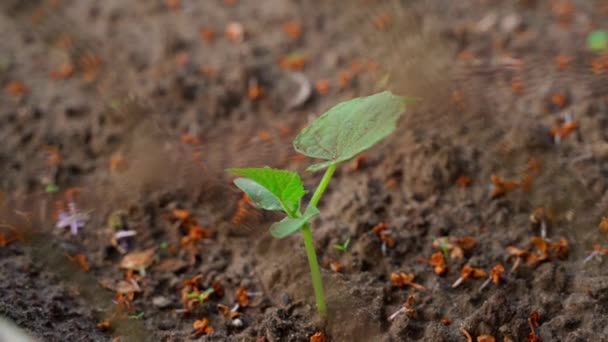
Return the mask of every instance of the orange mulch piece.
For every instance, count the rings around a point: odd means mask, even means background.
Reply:
[[[604,73],[608,73],[608,54],[594,58],[591,62],[591,65],[593,73],[597,75],[600,75]]]
[[[465,188],[470,186],[472,181],[472,180],[469,176],[463,175],[462,175],[457,178],[456,182],[460,187]]]
[[[301,71],[306,67],[307,61],[305,57],[301,55],[297,54],[289,54],[291,55],[284,56],[279,59],[279,65],[282,69],[286,70],[297,71]]]
[[[503,265],[501,264],[497,264],[491,269],[490,276],[491,282],[497,285],[498,285],[502,279],[502,274],[504,273],[505,269]]]
[[[337,76],[337,78],[340,89],[344,89],[348,87],[351,83],[353,76],[349,71],[340,71]]]
[[[563,139],[567,138],[570,134],[578,129],[578,124],[574,121],[570,121],[572,122],[566,122],[560,125],[553,127],[550,132],[551,132],[552,136],[556,137],[557,138]]]
[[[540,324],[539,323],[540,317],[537,311],[534,311],[529,315],[528,320],[529,326],[531,331],[526,340],[528,342],[541,342],[541,341],[540,337],[536,335],[535,330]]]
[[[17,238],[12,237],[12,238],[2,233],[0,233],[0,247],[5,247],[9,245],[11,243],[17,240]]]
[[[530,239],[530,243],[537,249],[537,258],[535,263],[541,262],[549,259],[549,243],[544,239],[540,237],[533,237]]]
[[[55,43],[55,46],[60,49],[65,50],[70,50],[73,46],[73,37],[68,33],[64,33],[59,36],[59,37]]]
[[[111,173],[119,172],[124,170],[126,165],[126,160],[123,154],[119,152],[118,152],[111,154],[109,165],[109,169]]]
[[[496,175],[491,175],[491,181],[493,188],[492,187],[491,198],[493,199],[501,197],[514,190],[520,186],[520,182],[507,180],[501,177]]]
[[[457,60],[464,62],[466,62],[470,61],[474,59],[474,55],[468,50],[462,50],[457,56]]]
[[[208,319],[204,318],[200,320],[196,320],[193,324],[193,328],[192,335],[197,337],[199,336],[212,334],[215,332],[214,328],[210,325]]]
[[[264,96],[264,89],[261,87],[257,85],[253,85],[255,86],[250,86],[248,90],[248,96],[252,101],[256,101],[260,99]]]
[[[564,108],[568,103],[568,98],[563,94],[553,94],[551,97],[551,103],[556,106],[560,108]]]
[[[385,223],[380,223],[378,224],[372,228],[372,231],[379,237],[382,242],[386,244],[386,246],[390,248],[394,246],[395,242],[393,238],[390,235],[389,226]]]
[[[366,165],[367,161],[367,156],[365,155],[360,155],[354,159],[349,165],[349,169],[352,171],[356,171],[359,170]]]
[[[317,332],[311,336],[309,340],[309,342],[327,342],[328,340],[323,332]]]
[[[302,28],[300,24],[296,22],[292,21],[291,21],[284,23],[282,27],[283,31],[289,38],[293,40],[297,40],[301,37],[302,33]]]
[[[46,146],[45,149],[47,153],[47,163],[51,166],[55,166],[59,165],[62,159],[59,150],[59,148],[55,146]]]
[[[117,292],[115,296],[115,300],[119,308],[126,311],[131,312],[134,308],[132,303],[134,299],[135,294],[134,292],[124,293],[119,293]]]
[[[601,232],[608,235],[608,216],[603,216],[599,224],[599,228]]]
[[[111,321],[109,320],[104,320],[96,324],[97,328],[98,328],[102,330],[107,330],[111,328]]]
[[[487,276],[487,272],[483,270],[478,268],[474,268],[467,264],[463,266],[460,273],[462,278],[467,279],[471,278],[475,279],[484,278]]]
[[[476,337],[477,342],[495,342],[496,340],[493,336],[489,335],[480,335]]]
[[[554,242],[550,243],[549,248],[550,250],[554,251],[557,257],[562,260],[567,258],[568,252],[568,241],[562,238],[558,242]]]
[[[512,92],[517,95],[519,95],[523,94],[524,88],[524,83],[523,81],[519,79],[516,79],[512,81],[511,86]]]
[[[235,214],[231,220],[232,224],[236,225],[240,225],[243,223],[247,216],[249,216],[252,208],[252,203],[250,197],[245,194],[243,194],[237,205],[237,210]]]
[[[407,274],[403,272],[394,272],[390,274],[390,279],[393,284],[399,287],[410,286],[417,290],[423,291],[427,290],[423,286],[414,282],[415,275],[413,274]]]
[[[188,133],[184,133],[180,135],[180,141],[185,144],[195,146],[200,146],[201,142],[199,137],[193,135]]]
[[[339,273],[342,271],[343,267],[338,261],[331,260],[326,263],[326,267],[333,271],[334,272]]]
[[[201,39],[202,40],[207,43],[212,43],[216,38],[216,32],[213,30],[204,28],[199,31],[199,35]]]
[[[563,70],[567,68],[570,64],[573,58],[565,55],[563,55],[559,54],[555,59],[555,64],[558,70]]]
[[[83,79],[87,82],[92,82],[96,80],[98,76],[100,68],[102,64],[102,61],[100,57],[92,53],[88,53],[81,57],[78,64],[83,73]]]
[[[393,19],[391,14],[385,13],[384,14],[380,14],[373,17],[372,17],[371,21],[374,27],[379,30],[383,31],[387,29],[392,23]]]
[[[90,266],[85,255],[83,254],[77,254],[72,256],[68,255],[67,256],[71,261],[76,263],[84,272],[88,272],[90,270]]]
[[[568,25],[571,21],[575,12],[575,8],[571,0],[557,0],[552,3],[551,10],[553,14],[557,19],[561,25]]]
[[[434,268],[434,273],[438,275],[442,275],[446,273],[447,269],[444,256],[442,252],[435,252],[431,257],[429,261],[429,265],[430,263]]]
[[[182,237],[181,244],[183,246],[190,245],[195,243],[205,238],[211,237],[211,233],[206,229],[199,226],[193,225],[189,227],[188,234],[187,236]]]
[[[322,80],[318,80],[315,84],[315,88],[316,92],[320,95],[325,95],[329,92],[330,88],[330,84],[329,80],[323,79]]]
[[[249,304],[249,300],[250,302],[249,296],[245,288],[244,288],[241,287],[236,290],[235,295],[238,302],[241,307],[247,307]]]
[[[172,210],[171,211],[171,216],[176,219],[181,223],[184,224],[189,223],[192,221],[192,217],[190,213],[187,209],[174,209]]]
[[[172,10],[176,10],[180,8],[181,6],[181,0],[164,0],[165,5],[168,9]]]
[[[5,90],[8,94],[14,97],[18,98],[22,97],[26,94],[28,90],[24,83],[21,81],[11,81],[6,85]]]
[[[54,80],[64,80],[69,78],[73,75],[74,71],[74,67],[73,64],[69,63],[64,63],[58,68],[50,72],[50,77]]]

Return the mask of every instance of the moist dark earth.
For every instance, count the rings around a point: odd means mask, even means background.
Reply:
[[[608,341],[608,270],[601,255],[584,261],[595,249],[608,245],[599,223],[608,213],[608,52],[589,51],[585,42],[590,31],[608,28],[608,2],[584,0],[521,1],[350,1],[243,0],[175,1],[3,0],[0,21],[0,206],[0,314],[42,341],[323,341],[310,337],[321,332],[328,341],[467,341],[466,333],[475,341],[585,341]],[[317,316],[301,236],[275,241],[266,230],[277,216],[261,212],[245,203],[224,168],[267,165],[302,172],[308,190],[313,190],[322,175],[304,171],[314,160],[298,157],[290,144],[296,134],[314,118],[341,101],[386,89],[413,98],[395,134],[360,158],[340,166],[325,195],[313,231],[327,294],[329,314],[325,321]],[[76,236],[55,227],[58,215],[70,200],[91,218]],[[220,288],[208,300],[186,313],[181,299],[185,281],[199,275],[199,289]],[[508,246],[538,253],[530,240],[543,234],[551,247],[547,260],[515,265]],[[506,269],[498,281],[479,290],[485,279],[467,279],[455,289],[453,285],[465,265],[489,271],[499,263]],[[437,276],[428,259],[446,247],[433,241],[465,241],[475,241],[458,256],[446,251],[446,272]],[[144,271],[129,275],[120,267],[124,254],[152,250]],[[210,235],[185,245],[188,225],[176,218],[176,209],[183,210]],[[238,322],[222,315],[216,305],[234,306],[239,287],[249,292],[249,305],[239,308]],[[126,306],[116,298],[115,291],[131,276],[139,288]],[[398,286],[390,280],[393,272],[411,273],[425,290]],[[120,251],[112,242],[116,227],[137,232]],[[206,318],[214,332],[194,334],[193,323]],[[385,222],[392,243],[383,242],[372,228]],[[497,195],[497,180],[519,182],[513,190]],[[77,255],[87,258],[89,271],[77,266]],[[349,248],[342,253],[333,247],[350,238]],[[406,312],[388,319],[408,301]],[[568,124],[575,129],[560,134]]]

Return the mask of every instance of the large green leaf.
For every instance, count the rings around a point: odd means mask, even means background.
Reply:
[[[277,200],[282,208],[289,216],[295,216],[299,209],[301,198],[304,196],[305,192],[300,176],[296,173],[284,170],[273,169],[268,167],[262,168],[251,168],[229,169],[228,171],[234,174],[247,178],[257,185],[239,180],[235,181],[236,185],[249,195],[256,205],[269,210],[277,210]]]
[[[311,125],[303,129],[293,142],[296,151],[310,157],[327,160],[321,163],[310,166],[307,170],[314,171],[323,169],[337,163],[348,160],[371,147],[394,131],[399,117],[405,112],[406,102],[406,97],[397,96],[388,91],[365,97],[356,98],[336,105],[314,121]]]
[[[267,189],[256,182],[250,179],[246,178],[238,178],[234,180],[235,185],[248,195],[254,204],[261,208],[266,210],[277,211],[283,210],[281,203],[277,197]]]
[[[587,38],[587,47],[591,50],[599,52],[608,51],[608,31],[600,30],[590,32]]]
[[[287,217],[280,221],[273,224],[270,229],[270,233],[274,238],[281,239],[291,235],[297,232],[307,223],[314,217],[319,215],[320,211],[315,206],[309,205],[306,210],[304,214],[300,217],[294,218]]]

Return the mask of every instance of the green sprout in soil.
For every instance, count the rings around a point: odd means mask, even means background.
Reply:
[[[306,253],[310,268],[313,288],[318,312],[324,318],[327,312],[321,275],[309,222],[321,213],[317,206],[339,164],[349,160],[371,147],[393,132],[396,128],[397,122],[406,107],[406,98],[385,91],[371,96],[357,98],[343,102],[333,107],[300,132],[293,144],[296,151],[306,156],[323,160],[322,162],[308,167],[308,171],[326,170],[305,210],[301,206],[301,201],[306,193],[300,176],[294,172],[266,167],[229,169],[228,171],[242,177],[234,180],[235,185],[246,193],[256,206],[269,211],[283,211],[287,216],[282,220],[273,224],[270,228],[271,235],[279,240],[299,232],[302,233]]]
[[[144,316],[144,312],[140,312],[139,314],[134,315],[130,315],[129,314],[128,319],[135,320],[139,320],[143,318]]]
[[[350,243],[350,238],[346,238],[348,239],[342,244],[335,244],[334,247],[337,250],[342,252],[346,252]]]
[[[187,299],[196,299],[202,303],[209,299],[209,297],[216,291],[212,288],[210,288],[201,293],[196,292],[190,293],[187,295]]]

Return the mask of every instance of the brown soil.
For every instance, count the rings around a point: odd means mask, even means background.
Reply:
[[[307,341],[316,332],[323,332],[330,341],[466,341],[465,330],[474,338],[488,334],[500,341],[524,341],[532,334],[544,341],[608,341],[608,274],[600,258],[584,262],[596,243],[608,243],[598,226],[608,207],[608,62],[586,49],[585,40],[591,29],[607,28],[607,1],[571,0],[535,1],[369,1],[327,2],[290,0],[240,1],[28,1],[10,0],[0,4],[0,101],[1,237],[10,240],[0,246],[0,314],[43,341],[179,341],[191,338],[207,341]],[[322,322],[315,313],[307,262],[300,236],[274,241],[266,229],[277,217],[238,203],[241,197],[224,168],[267,165],[301,171],[310,190],[321,176],[303,171],[312,160],[298,159],[289,142],[309,120],[340,101],[387,88],[418,99],[406,114],[398,132],[360,159],[340,167],[321,203],[322,216],[314,221],[313,233],[320,263],[340,262],[341,272],[323,268],[330,317]],[[126,308],[116,303],[113,290],[126,275],[119,266],[123,255],[110,243],[115,232],[109,221],[120,211],[123,228],[137,231],[126,252],[156,248],[144,275],[135,273],[140,290]],[[529,240],[541,234],[540,222],[529,217],[543,207],[547,241],[552,245],[567,240],[567,251],[552,249],[548,260],[531,264],[524,262],[511,273],[515,259],[506,253],[509,246],[535,251]],[[476,245],[446,259],[447,272],[438,277],[426,260],[441,250],[432,243],[445,235],[454,241],[472,236]],[[181,296],[184,281],[201,274],[200,290],[220,284],[224,291],[184,314]],[[77,236],[55,226],[59,205],[71,199],[92,218]],[[451,287],[466,264],[489,271],[499,263],[506,269],[500,282],[479,290],[485,279],[468,279],[456,288]],[[212,235],[196,242],[192,249],[181,245],[188,228],[170,215],[173,209],[184,209]],[[217,304],[234,306],[239,287],[253,293],[238,323],[219,314]],[[531,186],[491,198],[492,175],[515,181],[533,179]],[[391,272],[413,273],[425,292],[392,284]],[[578,128],[556,143],[551,131],[571,112]],[[384,248],[373,227],[386,222],[395,245]],[[193,322],[207,317],[214,333],[193,337]],[[86,272],[67,256],[84,255],[91,268]],[[387,319],[413,295],[413,303],[392,321]],[[346,253],[333,248],[348,238],[352,241]],[[60,187],[56,194],[44,191],[50,183]],[[316,83],[327,79],[326,91]],[[529,317],[539,315],[538,327]],[[97,326],[108,319],[110,327]]]

